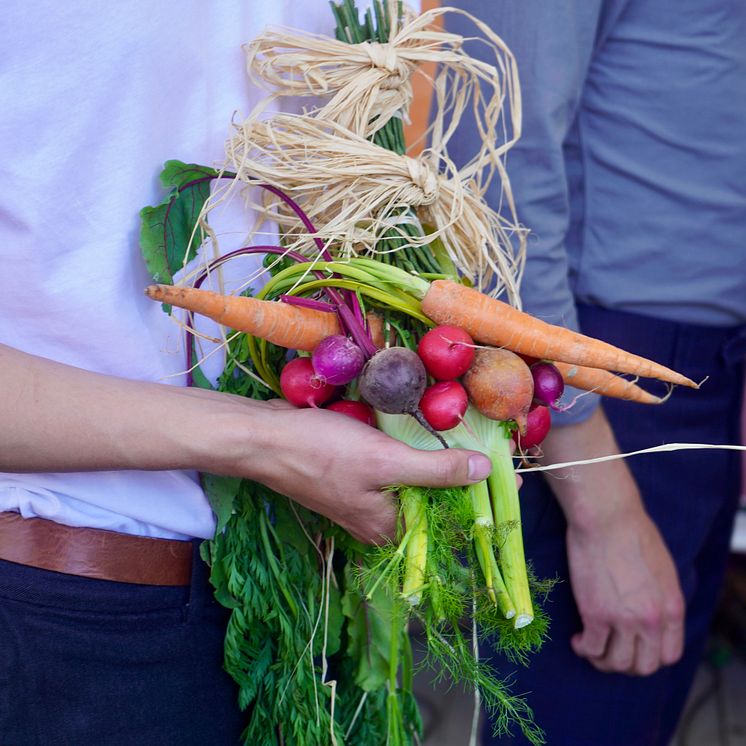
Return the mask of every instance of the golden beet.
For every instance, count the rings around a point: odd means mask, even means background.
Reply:
[[[485,348],[476,350],[474,362],[463,378],[463,383],[474,406],[486,417],[500,421],[515,420],[521,432],[525,432],[527,416],[533,397],[533,379],[530,369],[520,357],[509,350],[498,348]]]

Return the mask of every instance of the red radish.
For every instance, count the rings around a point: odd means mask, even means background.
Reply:
[[[555,408],[564,391],[564,381],[560,372],[556,366],[550,362],[546,361],[539,361],[530,366],[534,384],[534,400],[537,404]]]
[[[365,362],[365,356],[361,348],[350,339],[343,335],[330,335],[322,340],[312,352],[311,361],[315,372],[319,378],[333,385],[343,385],[350,382],[359,375]]]
[[[528,412],[526,430],[525,434],[513,433],[513,438],[518,446],[524,451],[541,443],[549,432],[551,427],[551,416],[549,408],[545,406],[535,406]]]
[[[463,375],[471,365],[474,358],[474,344],[470,335],[459,327],[450,325],[440,325],[425,333],[418,344],[418,354],[422,360],[429,375],[438,380],[453,380]]]
[[[468,396],[463,386],[458,381],[442,381],[428,387],[425,391],[419,404],[421,410],[428,423],[436,430],[441,431],[451,429],[459,424],[468,406]]]
[[[361,401],[345,400],[338,400],[328,405],[326,409],[346,415],[359,420],[364,423],[375,427],[376,422],[374,413],[371,407]]]
[[[337,388],[323,381],[316,375],[310,357],[297,357],[287,363],[282,370],[280,377],[280,387],[284,396],[289,402],[297,407],[314,407],[319,406],[327,401],[333,396]]]

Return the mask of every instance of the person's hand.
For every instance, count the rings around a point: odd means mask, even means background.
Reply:
[[[675,566],[658,530],[644,510],[639,506],[607,516],[604,522],[585,529],[569,524],[567,532],[567,548],[573,592],[584,628],[572,638],[571,643],[574,651],[601,671],[648,675],[678,660],[682,652],[684,603]]]
[[[0,433],[0,471],[83,471],[131,469],[160,470],[183,469],[254,479],[335,521],[359,539],[372,543],[394,535],[395,513],[392,494],[386,488],[402,484],[437,487],[481,482],[490,472],[490,460],[481,453],[461,450],[417,451],[373,428],[341,414],[317,409],[297,409],[282,400],[263,402],[213,391],[128,380],[82,370],[0,346],[0,384],[5,394],[0,400],[0,417],[5,425]]]
[[[657,528],[645,510],[633,477],[623,459],[550,472],[549,482],[564,512],[567,522],[567,548],[572,588],[583,626],[570,642],[574,651],[600,670],[647,675],[678,660],[682,652],[684,625],[684,601],[674,563]],[[554,429],[543,445],[549,464],[618,453],[619,448],[600,407],[586,422]]]
[[[394,537],[396,517],[393,494],[388,488],[402,484],[430,487],[442,487],[479,482],[490,472],[490,460],[481,453],[456,449],[429,451],[416,450],[365,424],[340,414],[319,409],[297,409],[277,399],[258,407],[253,402],[252,432],[248,434],[244,452],[231,464],[219,467],[222,471],[252,478],[333,520],[361,541],[372,543]]]

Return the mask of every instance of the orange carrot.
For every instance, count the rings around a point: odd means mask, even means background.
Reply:
[[[369,311],[366,316],[368,331],[375,346],[380,349],[384,347],[386,343],[384,329],[384,320],[381,315],[371,311]]]
[[[560,372],[564,381],[568,385],[587,391],[591,391],[609,397],[647,404],[659,404],[665,401],[667,397],[659,397],[652,394],[637,385],[632,381],[605,370],[574,365],[560,362],[553,363]]]
[[[634,355],[609,344],[562,327],[550,324],[518,310],[477,290],[449,280],[435,280],[422,300],[422,311],[433,321],[439,324],[451,324],[464,328],[476,341],[497,347],[503,347],[524,355],[645,377],[651,377],[672,383],[698,388],[697,384],[673,370],[642,357]]]
[[[277,301],[266,301],[244,296],[225,296],[211,291],[167,285],[150,285],[145,290],[145,294],[150,298],[204,315],[225,326],[238,331],[248,333],[282,347],[310,352],[327,336],[341,333],[336,314]]]

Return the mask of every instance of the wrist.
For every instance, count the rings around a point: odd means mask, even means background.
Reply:
[[[186,408],[192,410],[191,420],[194,426],[179,433],[179,448],[186,463],[179,467],[227,476],[258,478],[262,472],[261,465],[267,461],[272,451],[276,422],[269,420],[268,416],[273,408],[272,403],[253,400],[235,395],[186,388],[183,393],[194,400]]]
[[[619,484],[619,487],[608,489],[604,492],[593,494],[585,494],[556,496],[565,517],[568,528],[582,534],[599,534],[616,525],[629,520],[629,516],[641,509],[642,505],[633,482],[630,477],[631,488],[626,487],[627,480],[610,480]]]

